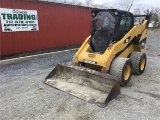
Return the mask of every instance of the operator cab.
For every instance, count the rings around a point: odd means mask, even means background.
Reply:
[[[93,52],[97,52],[104,53],[107,48],[108,48],[109,44],[113,42],[118,41],[123,38],[123,37],[133,26],[134,22],[133,18],[133,14],[129,12],[123,11],[119,11],[115,9],[109,9],[107,10],[95,10],[91,12],[92,14],[93,19],[92,23],[91,32],[90,46],[91,46]]]

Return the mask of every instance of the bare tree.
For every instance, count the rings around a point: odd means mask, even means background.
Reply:
[[[74,5],[76,5],[76,0],[72,0],[71,4]]]
[[[141,13],[141,12],[140,8],[135,8],[133,13],[136,15],[140,15]]]
[[[151,9],[152,10],[148,9],[144,10],[144,13],[150,15],[151,15],[151,17],[150,21],[154,22],[154,27],[158,26],[158,25],[160,21],[159,15],[160,11],[159,8],[155,8]]]
[[[141,12],[140,8],[135,8],[133,14],[136,15],[140,15],[141,13]],[[141,19],[139,18],[141,17],[137,18],[139,17],[135,17],[134,21],[135,23],[140,22]]]
[[[120,0],[118,2],[119,4],[121,9],[128,11],[130,11],[131,7],[132,8],[134,1],[135,0],[122,0],[124,1]]]
[[[65,0],[62,2],[66,4],[67,2],[67,0]]]
[[[94,1],[91,0],[85,0],[86,6],[89,6],[87,7],[92,6],[92,2]]]
[[[155,12],[158,14],[160,14],[160,8],[155,8]]]
[[[129,11],[130,11],[130,10],[133,5],[133,0],[130,2],[132,3],[129,3],[126,10]]]
[[[80,2],[76,5],[81,6],[85,6],[84,3]]]
[[[147,9],[143,11],[145,14],[150,15],[152,14],[152,11],[149,9]]]
[[[159,21],[158,26],[159,28],[160,26],[160,8],[155,8],[155,11],[158,16],[159,20],[158,23]]]

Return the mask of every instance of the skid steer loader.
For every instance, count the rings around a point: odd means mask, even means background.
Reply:
[[[143,73],[145,69],[146,63],[146,46],[147,32],[147,28],[149,21],[150,15],[140,15],[134,16],[132,13],[115,9],[99,10],[100,9],[91,11],[93,19],[91,29],[91,35],[87,38],[79,49],[76,53],[73,58],[73,63],[68,63],[58,64],[45,79],[45,83],[51,86],[71,94],[82,99],[87,101],[91,103],[94,103],[102,107],[106,106],[108,102],[117,97],[120,93],[120,86],[126,86],[130,80],[132,73],[139,75]],[[135,17],[145,17],[140,24],[134,25]]]

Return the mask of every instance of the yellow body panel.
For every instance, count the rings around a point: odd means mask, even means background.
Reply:
[[[145,38],[147,37],[147,31],[146,27],[147,21],[146,19],[142,24],[136,25],[126,34],[125,35],[122,39],[115,43],[111,43],[110,45],[103,54],[101,53],[93,53],[89,52],[90,47],[89,42],[91,36],[88,37],[84,42],[80,48],[75,55],[74,60],[74,61],[76,64],[80,62],[84,62],[84,60],[86,60],[96,62],[96,64],[94,65],[101,66],[103,68],[104,72],[107,72],[109,70],[110,66],[110,65],[112,61],[115,57],[123,57],[128,58],[132,52],[137,51],[141,52],[145,52],[146,51],[146,47],[142,49],[141,49],[139,45],[133,44],[131,44],[132,41],[134,37],[138,37],[136,36],[141,35],[139,42]],[[129,41],[125,42],[127,38],[130,38]]]

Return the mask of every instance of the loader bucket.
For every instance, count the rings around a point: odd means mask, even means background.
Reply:
[[[94,103],[101,107],[105,107],[109,101],[110,101],[116,97],[120,94],[120,83],[117,77],[112,76],[108,74],[99,72],[97,71],[82,67],[70,64],[58,64],[45,79],[45,83],[51,86],[66,92],[75,96],[79,98],[87,101],[91,103]]]

